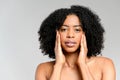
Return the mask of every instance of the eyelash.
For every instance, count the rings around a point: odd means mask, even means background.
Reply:
[[[68,29],[62,28],[64,29],[60,29],[61,32],[63,32],[67,30]],[[76,32],[80,32],[82,30],[80,29],[75,29]]]

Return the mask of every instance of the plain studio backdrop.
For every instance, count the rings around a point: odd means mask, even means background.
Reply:
[[[48,58],[48,56],[43,56],[43,55],[39,49],[38,35],[38,31],[41,23],[48,15],[49,14],[56,9],[64,7],[70,7],[70,5],[75,5],[75,4],[89,7],[97,14],[98,14],[101,19],[101,22],[104,27],[106,31],[105,36],[105,41],[104,43],[105,47],[103,51],[102,52],[103,56],[108,57],[112,59],[115,65],[117,75],[117,79],[115,80],[120,80],[120,53],[120,4],[120,0],[0,0],[0,80],[34,80],[36,67],[40,63],[52,60],[53,59]]]

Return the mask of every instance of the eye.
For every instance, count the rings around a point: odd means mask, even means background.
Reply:
[[[76,32],[80,32],[82,30],[80,29],[75,29]]]
[[[61,28],[60,31],[62,32],[64,32],[68,29],[64,28]]]

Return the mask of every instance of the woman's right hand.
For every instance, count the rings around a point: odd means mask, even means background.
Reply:
[[[65,62],[65,57],[62,51],[60,38],[60,35],[58,31],[56,31],[56,38],[55,47],[55,51],[56,63],[57,64],[63,65]]]

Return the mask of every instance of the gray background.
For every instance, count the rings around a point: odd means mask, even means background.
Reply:
[[[89,7],[98,14],[101,19],[101,21],[106,31],[105,36],[105,47],[103,51],[102,52],[103,56],[105,56],[111,58],[114,62],[116,68],[117,78],[116,80],[120,80],[120,65],[119,61],[120,55],[120,46],[119,48],[120,42],[120,36],[119,38],[120,32],[120,0],[0,0],[0,80],[34,80],[35,71],[38,64],[44,62],[51,60],[53,60],[48,58],[48,56],[43,56],[40,50],[39,49],[38,34],[37,34],[39,27],[41,23],[48,15],[50,13],[56,9],[64,7],[68,7],[73,4],[77,4],[82,5]]]

